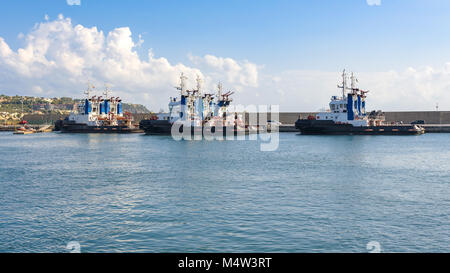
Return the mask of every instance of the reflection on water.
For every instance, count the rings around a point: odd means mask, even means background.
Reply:
[[[45,134],[22,136],[14,136],[10,133],[0,133],[0,154],[3,159],[0,170],[0,251],[67,252],[66,245],[72,241],[80,242],[82,252],[178,252],[182,251],[195,252],[366,252],[368,242],[379,242],[383,251],[392,252],[418,251],[437,252],[447,251],[450,244],[450,220],[448,208],[450,204],[450,154],[445,148],[450,144],[450,135],[396,136],[303,136],[295,134],[281,134],[279,149],[275,152],[261,152],[259,141],[176,141],[164,136],[122,135],[85,135]]]

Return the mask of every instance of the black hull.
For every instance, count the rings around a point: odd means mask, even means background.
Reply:
[[[171,135],[171,131],[172,125],[169,121],[163,120],[142,120],[139,125],[140,130],[144,130],[145,134],[150,135]]]
[[[423,128],[418,126],[410,125],[392,125],[372,126],[368,126],[356,127],[350,124],[338,124],[333,121],[317,120],[304,120],[300,119],[295,124],[296,128],[304,135],[415,135],[422,134],[425,132]]]
[[[63,124],[60,128],[61,133],[67,133],[90,134],[126,134],[139,133],[143,133],[143,130],[138,129],[134,128],[130,128],[125,126],[88,126],[84,124]]]
[[[145,134],[150,135],[172,135],[172,125],[169,121],[165,120],[144,120],[140,122],[140,129],[144,130]],[[249,134],[248,130],[238,130],[233,127],[212,127],[209,129],[215,136],[219,135],[226,136],[230,134],[236,136],[243,135],[247,135]],[[196,135],[203,136],[204,127],[200,126],[189,127],[191,130],[190,135]],[[179,130],[180,134],[183,134],[183,126],[181,126]]]

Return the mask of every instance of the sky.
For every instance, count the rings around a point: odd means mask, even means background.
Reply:
[[[167,109],[168,97],[179,95],[173,87],[178,85],[180,72],[187,74],[190,88],[195,87],[195,78],[200,75],[204,80],[204,89],[214,93],[217,82],[222,82],[225,89],[235,91],[234,104],[251,105],[273,104],[280,105],[280,111],[315,111],[327,107],[330,97],[339,93],[336,87],[343,69],[356,72],[361,88],[370,90],[367,107],[376,110],[435,110],[438,103],[440,110],[450,110],[450,0],[363,0],[275,1],[263,0],[191,1],[93,0],[46,0],[36,1],[4,1],[0,10],[0,93],[8,95],[29,95],[47,97],[81,97],[88,81],[95,83],[98,94],[102,93],[105,84],[109,85],[115,94],[132,103],[142,103],[152,110]]]

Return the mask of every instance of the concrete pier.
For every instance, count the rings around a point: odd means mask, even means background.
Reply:
[[[450,111],[405,111],[401,112],[385,112],[386,122],[389,123],[398,123],[409,124],[412,122],[419,120],[423,120],[425,123],[424,127],[427,133],[450,133]],[[311,115],[315,115],[315,112],[281,112],[279,115],[279,120],[282,124],[279,128],[279,132],[297,132],[294,124],[299,118],[304,119]],[[267,113],[267,119],[271,121],[271,115]],[[248,112],[246,118],[248,123]]]
[[[450,124],[450,111],[401,111],[399,112],[385,112],[386,120],[388,122],[401,122],[407,124],[417,120],[424,120],[426,124]],[[50,114],[46,115],[25,115],[24,119],[28,121],[31,124],[52,124],[59,119],[63,119],[67,116],[61,115]],[[315,112],[279,112],[279,121],[283,124],[294,124],[299,118],[306,118],[310,115],[315,115]],[[138,124],[141,120],[150,118],[151,114],[133,114],[134,122]],[[271,120],[270,114],[268,114],[268,119]],[[245,117],[248,118],[248,113]]]
[[[428,133],[450,133],[450,124],[427,124],[423,125],[420,125],[425,128],[425,132]]]
[[[423,120],[427,124],[450,125],[450,111],[404,111],[400,112],[384,112],[386,118],[386,122],[390,123],[393,122],[402,122],[405,124],[409,124],[417,120]],[[279,121],[283,124],[295,124],[298,118],[306,119],[310,115],[315,115],[315,112],[281,112],[279,115]],[[271,119],[269,113],[268,115],[268,119]]]
[[[432,133],[450,133],[450,111],[402,111],[398,112],[385,112],[386,122],[391,123],[393,122],[398,123],[402,122],[405,124],[409,124],[414,121],[419,120],[423,120],[426,125],[424,126],[427,132]],[[297,132],[294,125],[299,118],[305,119],[310,115],[315,115],[315,112],[281,112],[279,115],[279,120],[282,124],[279,128],[280,132]],[[25,118],[30,124],[52,124],[57,120],[66,118],[65,116],[59,115],[26,115]],[[150,118],[151,114],[133,114],[134,120],[135,123],[139,123],[141,120]],[[0,126],[0,131],[14,131],[14,126]],[[247,123],[249,123],[248,113],[245,114]],[[272,119],[270,114],[267,114],[267,119],[270,120]]]
[[[14,126],[15,125],[10,125],[4,126],[6,125],[0,125],[0,132],[12,132],[16,130],[18,128],[22,127],[22,125],[18,125]],[[38,130],[42,128],[53,129],[53,126],[51,125],[47,126],[41,125],[26,125],[29,127],[33,129]]]

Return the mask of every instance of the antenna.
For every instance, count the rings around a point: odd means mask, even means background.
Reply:
[[[185,91],[186,91],[185,86],[186,88],[186,84],[185,82],[188,78],[185,76],[183,72],[182,72],[180,76],[180,87],[176,87],[178,88],[176,89],[181,91],[181,95],[184,95]]]
[[[218,96],[217,94],[218,98],[219,100],[222,95],[223,87],[221,82],[219,82],[217,88],[218,86]]]
[[[351,78],[351,89],[353,94],[358,93],[356,92],[361,91],[361,95],[362,94],[363,94],[362,92],[363,91],[358,88],[357,89],[356,83],[359,83],[358,79],[355,77],[353,72],[352,71]]]
[[[351,89],[353,93],[355,90],[355,79],[353,71],[351,74]]]
[[[200,97],[201,95],[202,86],[203,80],[199,77],[201,76],[197,75],[197,80],[196,78],[197,84],[197,90],[199,94]]]
[[[107,84],[105,84],[105,92],[102,94],[105,95],[105,100],[108,100],[109,90],[110,86]]]
[[[347,76],[345,68],[343,71],[342,78],[343,79],[342,82],[342,86],[337,85],[339,86],[337,87],[342,89],[342,99],[346,98],[345,97],[345,91],[347,88]]]
[[[89,80],[87,84],[87,90],[83,93],[86,94],[88,99],[90,99],[91,88],[93,89],[96,87],[92,85],[91,84]]]

